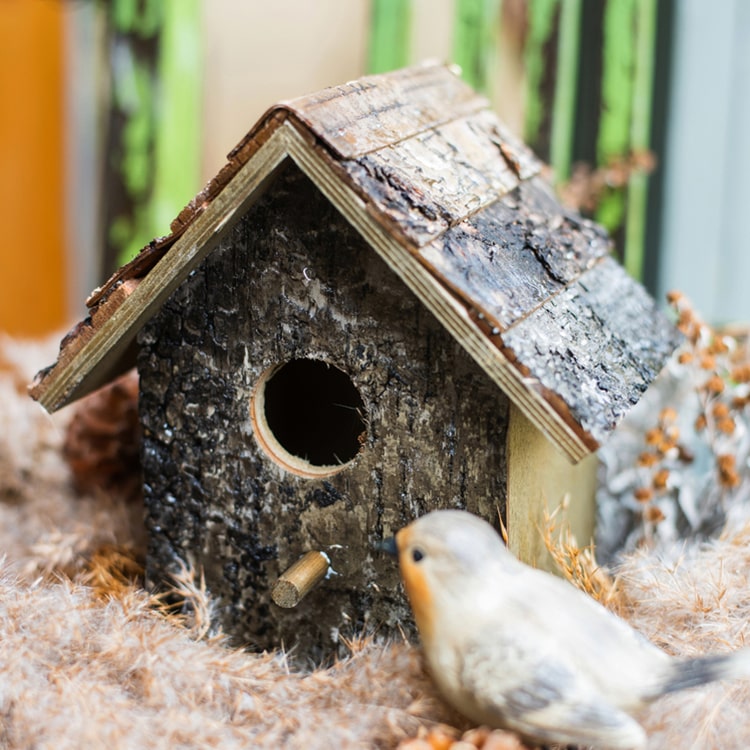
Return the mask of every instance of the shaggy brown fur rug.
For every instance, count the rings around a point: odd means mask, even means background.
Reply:
[[[20,343],[0,338],[0,550],[5,557],[0,572],[0,748],[394,747],[401,742],[412,748],[520,748],[510,736],[476,732],[454,742],[469,727],[442,704],[424,673],[418,648],[401,643],[353,642],[350,656],[312,672],[295,671],[282,653],[257,655],[230,649],[210,628],[211,599],[188,570],[174,585],[192,604],[190,617],[177,617],[137,586],[138,564],[143,545],[140,509],[126,478],[121,476],[106,489],[75,489],[70,462],[63,459],[62,446],[71,410],[51,417],[26,397],[26,388],[37,368],[53,360],[53,344]],[[667,559],[645,548],[626,557],[609,600],[640,630],[671,653],[690,654],[733,649],[745,644],[750,613],[750,525],[737,517],[719,539],[685,545]],[[750,740],[750,682],[721,684],[689,691],[659,701],[642,717],[650,737],[649,748],[745,748]]]

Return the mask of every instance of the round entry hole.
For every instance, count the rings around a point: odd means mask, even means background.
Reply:
[[[335,473],[352,461],[360,451],[366,436],[366,428],[364,404],[353,382],[345,372],[324,361],[308,359],[296,359],[272,368],[261,377],[253,397],[252,416],[256,434],[261,445],[274,459],[288,470],[307,476],[323,476]]]

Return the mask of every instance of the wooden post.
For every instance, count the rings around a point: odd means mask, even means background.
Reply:
[[[330,560],[324,552],[314,550],[306,553],[285,572],[281,575],[271,591],[272,600],[279,606],[285,608],[293,608],[320,582],[326,577],[330,568]]]

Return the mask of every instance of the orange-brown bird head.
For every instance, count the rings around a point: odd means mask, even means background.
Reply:
[[[397,533],[396,538],[400,571],[418,628],[423,639],[431,638],[433,631],[433,620],[434,614],[432,585],[425,565],[421,565],[426,553],[415,534],[413,524],[402,529]]]
[[[485,581],[485,577],[499,564],[513,564],[512,556],[508,553],[500,537],[491,526],[481,519],[463,511],[446,510],[429,513],[399,531],[395,539],[401,575],[422,640],[430,640],[435,633],[435,620],[445,621],[452,618],[457,607],[465,606],[468,612],[478,606],[476,592]]]

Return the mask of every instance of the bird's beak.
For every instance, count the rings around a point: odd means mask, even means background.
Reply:
[[[393,557],[398,557],[398,549],[396,543],[395,536],[390,537],[386,538],[375,545],[377,549],[384,552]]]

